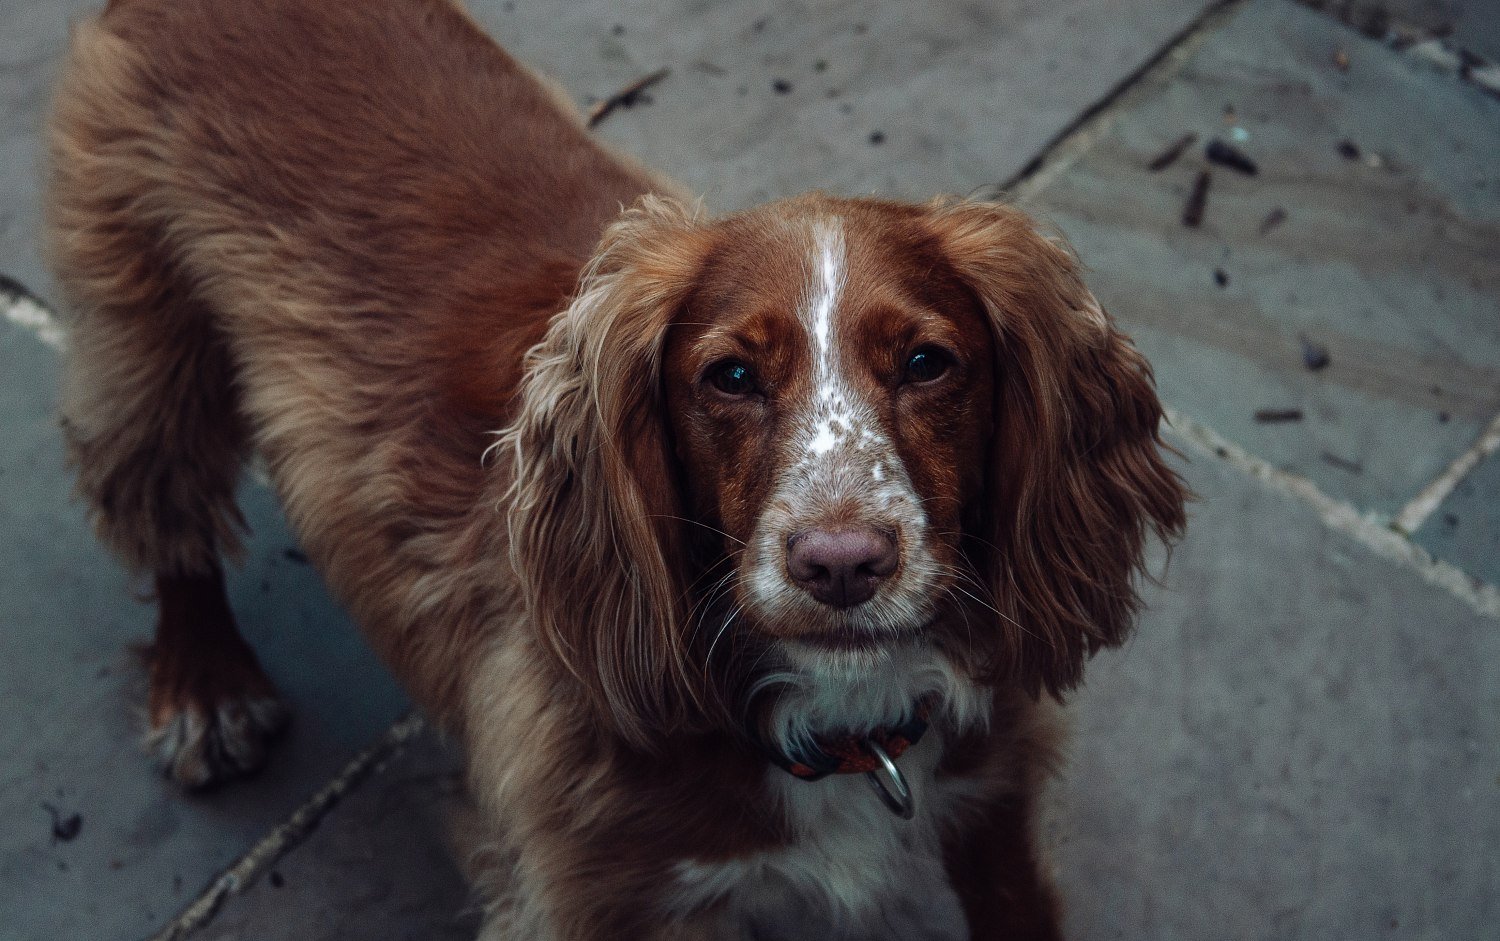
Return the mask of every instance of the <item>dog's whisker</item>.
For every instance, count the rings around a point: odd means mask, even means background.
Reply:
[[[692,626],[688,639],[688,647],[695,643],[705,621],[720,599],[732,591],[736,572],[732,569],[718,580],[711,588],[694,606],[689,615],[689,620]]]
[[[731,628],[742,606],[737,604],[724,619],[706,654],[704,666],[705,670],[709,669],[712,662],[715,649],[718,643]]]
[[[737,538],[720,529],[699,521],[677,515],[665,514],[652,514],[647,518],[669,519],[688,523],[710,531],[736,543],[742,546],[746,545],[745,541]]]

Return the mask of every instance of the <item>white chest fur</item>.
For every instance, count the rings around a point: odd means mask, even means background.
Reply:
[[[864,775],[836,775],[814,782],[800,780],[775,767],[768,770],[768,785],[781,801],[796,836],[787,847],[731,861],[709,864],[687,861],[679,865],[671,907],[683,913],[721,901],[725,904],[724,936],[770,941],[812,938],[842,941],[939,941],[967,938],[966,923],[956,895],[944,872],[938,826],[955,797],[935,782],[933,772],[942,747],[937,735],[929,735],[898,762],[912,789],[917,812],[911,821],[893,815],[876,795]]]

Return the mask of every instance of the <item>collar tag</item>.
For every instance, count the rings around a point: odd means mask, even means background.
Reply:
[[[915,805],[909,785],[890,755],[875,741],[866,739],[864,745],[881,763],[881,769],[866,772],[866,776],[884,804],[896,815],[905,820],[913,819],[915,812]],[[885,779],[889,779],[888,787]]]
[[[815,781],[832,774],[865,774],[882,801],[892,812],[904,819],[911,819],[914,814],[914,800],[908,783],[894,761],[920,741],[927,730],[935,696],[926,696],[914,703],[912,718],[898,727],[877,729],[864,736],[848,735],[833,739],[820,739],[788,755],[773,747],[764,747],[771,761],[800,780]]]

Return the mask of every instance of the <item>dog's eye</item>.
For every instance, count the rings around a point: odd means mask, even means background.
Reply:
[[[905,366],[905,382],[924,383],[934,381],[946,373],[953,363],[952,355],[940,348],[932,346],[925,346],[919,348],[910,355]]]
[[[707,376],[710,383],[721,392],[730,396],[740,397],[750,395],[758,390],[752,372],[745,364],[735,361],[725,361],[712,367]]]

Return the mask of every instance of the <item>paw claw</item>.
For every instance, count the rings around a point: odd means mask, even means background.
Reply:
[[[194,704],[187,705],[157,724],[147,735],[146,746],[167,776],[190,788],[205,788],[254,773],[265,764],[270,741],[286,727],[291,715],[284,704],[272,695],[227,699],[207,708]]]

